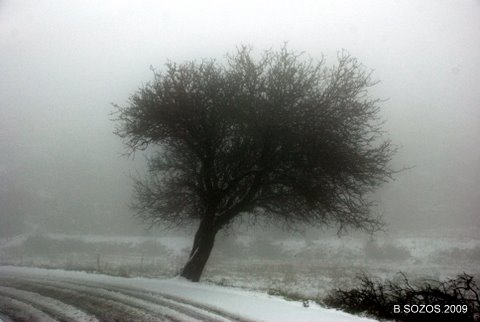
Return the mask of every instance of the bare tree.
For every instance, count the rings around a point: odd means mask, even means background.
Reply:
[[[250,49],[241,46],[234,55],[227,55],[224,65],[212,60],[179,64],[167,63],[165,72],[155,72],[154,81],[144,86],[133,95],[126,107],[117,106],[117,135],[123,138],[131,153],[152,146],[159,146],[158,152],[149,159],[149,176],[144,180],[136,180],[133,206],[141,218],[153,225],[164,222],[180,226],[199,221],[190,256],[180,275],[198,282],[213,246],[216,233],[242,215],[255,217],[260,216],[293,227],[302,224],[330,225],[338,223],[341,230],[349,227],[373,232],[382,226],[381,221],[370,213],[372,203],[366,196],[394,174],[388,164],[395,150],[388,140],[382,139],[382,121],[379,117],[379,100],[370,98],[366,90],[375,84],[369,72],[354,58],[344,52],[338,53],[338,65],[327,68],[323,58],[318,61],[290,51],[284,46],[280,51],[267,51],[255,60]]]

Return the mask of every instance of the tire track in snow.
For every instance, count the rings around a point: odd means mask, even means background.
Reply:
[[[3,282],[20,289],[33,291],[49,297],[60,297],[63,301],[78,307],[104,321],[115,321],[118,312],[122,312],[120,321],[125,321],[131,319],[157,321],[161,320],[184,321],[214,321],[218,322],[229,321],[246,321],[216,309],[194,303],[178,298],[154,292],[124,287],[120,287],[105,283],[88,283],[83,281],[55,280],[46,278],[38,279],[27,277],[17,278],[2,278]],[[99,307],[103,308],[99,313]]]
[[[28,291],[37,293],[44,297],[48,297],[62,300],[62,302],[67,303],[93,315],[99,320],[106,321],[175,321],[158,312],[155,314],[137,306],[127,303],[123,303],[111,298],[103,298],[101,294],[95,294],[94,296],[70,288],[66,285],[57,286],[51,285],[55,283],[26,279],[9,279],[11,280],[2,279],[2,284],[7,284],[10,288],[22,291]],[[80,318],[69,321],[85,321]],[[49,308],[41,307],[43,312]],[[34,306],[36,304],[28,303]]]
[[[0,312],[2,312],[0,318],[5,322],[15,321],[16,322],[35,322],[39,321],[44,322],[58,322],[54,319],[51,316],[27,303],[22,302],[7,296],[0,295]]]
[[[7,296],[22,302],[27,303],[36,308],[61,321],[73,321],[98,322],[98,320],[73,306],[67,304],[54,298],[43,296],[37,293],[4,286],[0,286],[0,295]]]
[[[227,321],[250,322],[252,321],[242,317],[222,311],[216,308],[182,298],[154,291],[141,291],[137,289],[125,287],[126,286],[121,287],[104,283],[98,283],[94,284],[83,282],[68,281],[67,283],[93,287],[108,290],[116,291],[120,293],[127,294],[150,301],[164,305],[170,305],[174,308],[180,311],[187,310],[193,310],[197,312],[195,313],[204,315],[207,314],[206,319],[200,318],[201,320],[216,321]]]
[[[115,287],[111,286],[107,287],[104,286],[100,287],[96,286],[95,293],[102,293],[107,295],[114,296],[120,301],[125,297],[128,302],[129,298],[137,299],[159,306],[173,310],[173,311],[182,313],[196,320],[218,322],[232,321],[232,319],[228,319],[223,316],[202,308],[197,307],[184,303],[178,301],[174,301],[156,293],[145,291],[131,290],[124,288]],[[91,287],[84,284],[76,283],[68,283],[80,288]]]
[[[0,322],[14,322],[14,321],[10,319],[10,318],[5,315],[1,313],[0,314]],[[0,310],[2,310],[1,298],[0,301]],[[3,309],[6,310],[6,308]]]

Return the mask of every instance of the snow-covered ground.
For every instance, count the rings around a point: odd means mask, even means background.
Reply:
[[[368,236],[325,237],[316,239],[298,238],[278,240],[239,235],[218,238],[202,278],[204,282],[273,294],[280,294],[287,297],[320,300],[335,287],[350,288],[356,281],[356,275],[365,272],[374,277],[391,278],[401,271],[410,277],[444,279],[453,277],[463,272],[473,275],[480,275],[480,239],[467,238],[397,237],[377,237],[374,241]],[[126,277],[153,277],[170,278],[176,275],[188,257],[191,240],[181,235],[156,237],[100,236],[34,235],[21,236],[8,240],[0,240],[0,265],[28,266],[97,272]]]
[[[252,321],[323,321],[327,322],[362,321],[374,321],[366,318],[353,316],[339,311],[323,308],[316,304],[290,301],[263,293],[200,283],[193,283],[180,279],[125,278],[71,271],[4,266],[0,270],[0,312],[6,315],[15,307],[25,309],[24,316],[38,318],[43,321],[52,321],[60,319],[69,319],[77,321],[97,321],[109,315],[121,314],[126,318],[139,318],[144,321],[161,319],[172,320]]]

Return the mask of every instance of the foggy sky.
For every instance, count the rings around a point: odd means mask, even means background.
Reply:
[[[480,1],[410,0],[344,1],[88,1],[0,0],[0,191],[17,191],[27,196],[24,203],[34,200],[42,205],[27,207],[31,217],[42,211],[44,216],[62,216],[76,223],[89,212],[110,220],[129,215],[125,205],[130,195],[131,182],[127,174],[142,168],[143,160],[139,155],[135,160],[119,157],[123,150],[120,139],[112,134],[115,124],[111,121],[112,103],[124,104],[130,95],[152,78],[150,66],[161,69],[166,60],[179,61],[214,57],[220,59],[241,44],[251,45],[256,51],[279,48],[286,40],[290,49],[302,51],[315,58],[325,53],[328,64],[334,64],[336,51],[346,49],[368,67],[375,70],[374,77],[382,82],[371,91],[373,96],[387,99],[381,106],[386,121],[385,128],[393,142],[402,147],[392,163],[397,169],[406,166],[413,168],[398,175],[396,180],[384,186],[378,193],[379,209],[393,230],[440,228],[480,227]]]

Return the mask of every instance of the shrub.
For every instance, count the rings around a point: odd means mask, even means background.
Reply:
[[[426,279],[412,285],[405,275],[400,273],[401,278],[398,280],[382,282],[363,275],[359,275],[360,286],[349,290],[336,289],[323,300],[326,305],[356,314],[364,314],[383,319],[399,321],[473,321],[474,315],[480,313],[480,290],[473,276],[464,273],[455,278],[444,281],[428,280]],[[420,310],[422,305],[439,308],[441,313],[409,313],[404,311],[407,304],[411,307],[416,304]],[[466,308],[466,313],[444,313],[445,308],[459,307]],[[394,306],[400,308],[401,312],[394,312]]]

